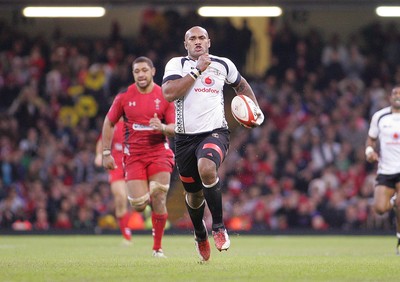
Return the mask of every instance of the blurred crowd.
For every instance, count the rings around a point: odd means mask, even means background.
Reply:
[[[228,21],[199,18],[194,12],[185,15],[169,11],[146,10],[143,15],[139,34],[130,38],[121,37],[119,23],[112,23],[109,38],[72,38],[63,36],[61,29],[56,28],[50,39],[39,35],[32,37],[4,23],[0,25],[0,229],[29,230],[115,228],[113,201],[105,170],[94,166],[95,145],[100,133],[104,117],[115,94],[132,82],[131,63],[138,56],[145,55],[153,60],[157,69],[156,82],[160,85],[164,66],[169,57],[186,54],[182,44],[185,31],[192,25],[201,25],[208,29],[212,42],[212,54],[231,58],[251,84],[267,119],[261,127],[249,130],[230,122],[232,134],[229,153],[220,171],[224,189],[223,194],[226,225],[231,230],[285,230],[299,228],[319,230],[392,230],[394,215],[378,216],[371,210],[376,167],[365,162],[364,145],[371,115],[377,110],[387,105],[387,96],[393,86],[400,83],[400,32],[395,24],[372,23],[355,32],[348,38],[341,38],[339,34],[325,34],[312,27],[306,34],[296,33],[289,24],[273,21],[268,31],[272,44],[271,64],[263,76],[251,77],[245,73],[245,55],[251,44],[251,32],[245,24],[243,29],[237,29]],[[188,228],[188,216],[182,213],[182,219],[172,223],[172,228]],[[131,225],[146,229],[146,218],[137,219],[137,214]],[[231,45],[232,38],[243,44]]]

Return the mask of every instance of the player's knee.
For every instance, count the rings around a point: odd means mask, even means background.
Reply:
[[[149,203],[150,199],[150,195],[151,194],[147,193],[146,194],[142,196],[137,198],[133,198],[128,196],[128,200],[130,204],[136,211],[140,212],[144,211],[146,207]]]
[[[386,207],[383,206],[378,204],[374,204],[373,207],[373,208],[376,214],[377,213],[378,215],[382,215],[384,214],[388,211]]]
[[[201,159],[200,159],[198,168],[199,174],[203,183],[214,183],[217,177],[217,171],[215,163],[213,161],[203,158]]]
[[[150,181],[149,185],[150,195],[151,196],[152,196],[156,193],[162,192],[161,193],[166,195],[169,189],[169,184],[161,184],[160,182],[154,181]]]

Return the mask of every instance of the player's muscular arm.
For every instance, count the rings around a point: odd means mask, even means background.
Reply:
[[[103,124],[102,133],[102,137],[103,157],[102,161],[103,163],[103,167],[107,169],[112,169],[116,168],[115,162],[111,154],[111,149],[112,141],[114,130],[114,124],[106,117]]]
[[[259,106],[257,100],[253,91],[246,79],[242,77],[240,82],[239,83],[234,89],[237,95],[243,95],[247,96],[252,100],[253,100],[256,105]]]
[[[170,80],[166,82],[162,85],[162,91],[165,99],[170,102],[182,97],[186,95],[189,90],[193,85],[195,81],[189,74],[181,78],[173,80]]]
[[[253,122],[253,127],[259,126],[263,123],[264,119],[264,115],[261,110],[257,100],[253,91],[251,87],[245,78],[242,77],[239,83],[234,89],[237,95],[244,95],[248,97],[252,100],[254,101],[258,108],[257,111],[257,117],[256,121]]]
[[[110,149],[111,149],[112,140],[113,136],[114,128],[114,124],[110,121],[108,117],[106,116],[103,124],[102,133],[102,142],[103,150]]]

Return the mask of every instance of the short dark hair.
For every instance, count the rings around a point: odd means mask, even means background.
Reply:
[[[143,62],[148,64],[151,68],[154,68],[154,64],[153,64],[152,60],[147,57],[143,56],[139,56],[141,57],[138,57],[134,60],[132,64],[132,69],[133,67],[133,65],[137,63],[143,63]]]

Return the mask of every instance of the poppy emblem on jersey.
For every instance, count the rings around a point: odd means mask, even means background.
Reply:
[[[157,110],[161,109],[160,108],[160,106],[161,100],[157,98],[157,99],[154,100],[155,104],[156,111]]]
[[[394,133],[393,136],[394,139],[398,139],[399,137],[398,133]]]
[[[202,79],[203,86],[204,85],[208,87],[210,87],[214,85],[215,84],[215,80],[211,77],[209,76],[207,76],[203,78]]]

